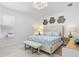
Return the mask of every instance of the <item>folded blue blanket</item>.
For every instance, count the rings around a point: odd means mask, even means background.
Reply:
[[[76,39],[75,42],[79,42],[79,39]]]
[[[75,41],[75,43],[79,43],[79,37],[77,37]]]

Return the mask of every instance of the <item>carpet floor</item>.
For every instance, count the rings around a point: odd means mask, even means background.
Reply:
[[[8,40],[2,39],[4,40],[0,40],[0,57],[50,57],[50,55],[49,54],[42,51],[40,51],[40,55],[36,54],[38,53],[33,53],[33,55],[30,49],[25,50],[24,47],[24,46],[23,42],[19,42],[17,39],[17,42],[15,38],[15,40],[9,39]],[[54,52],[56,53],[53,53],[52,57],[61,57],[62,52],[60,51],[62,51],[61,47]]]

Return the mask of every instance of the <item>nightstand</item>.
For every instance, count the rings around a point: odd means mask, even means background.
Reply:
[[[63,40],[63,44],[65,47],[68,43],[70,39],[69,37],[64,37]]]

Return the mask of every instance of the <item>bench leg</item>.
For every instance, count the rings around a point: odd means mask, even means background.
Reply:
[[[38,56],[40,53],[40,48],[38,48]]]
[[[50,50],[51,51],[50,55],[52,58],[52,46]]]
[[[26,44],[24,44],[25,49],[26,51]]]
[[[30,46],[26,44],[24,44],[24,46],[25,50],[30,48]]]
[[[33,48],[31,47],[32,55],[33,53]]]
[[[50,53],[51,58],[52,57],[52,53]]]
[[[38,47],[37,50],[38,56],[40,53],[40,49]],[[32,54],[34,53],[33,50],[32,46],[31,48]]]

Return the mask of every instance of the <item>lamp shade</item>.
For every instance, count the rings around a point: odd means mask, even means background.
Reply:
[[[35,29],[35,33],[33,34],[40,34],[38,33],[43,34],[43,25],[39,25],[41,26],[37,26]]]
[[[73,25],[69,25],[68,28],[69,33],[70,32],[74,32],[75,30],[75,26]]]

